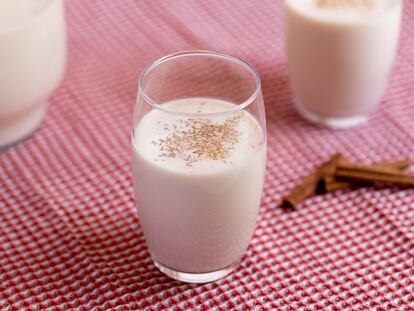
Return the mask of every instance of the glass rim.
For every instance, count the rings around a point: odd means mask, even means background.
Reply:
[[[138,96],[142,96],[150,105],[154,109],[170,114],[187,117],[195,117],[199,118],[206,117],[228,115],[243,110],[249,106],[259,95],[261,88],[261,82],[259,74],[255,68],[245,61],[235,56],[219,52],[204,50],[187,50],[166,55],[156,60],[145,67],[140,75],[138,85]],[[148,73],[163,63],[171,60],[189,56],[204,56],[215,57],[229,60],[238,64],[243,67],[248,69],[255,79],[255,88],[251,95],[244,101],[231,109],[219,112],[209,113],[190,113],[174,111],[165,108],[159,103],[154,100],[144,91],[143,84],[143,80]]]
[[[0,38],[1,40],[1,36],[15,32],[30,26],[31,23],[39,17],[44,14],[44,13],[51,5],[57,1],[63,1],[61,0],[45,0],[44,4],[41,5],[39,9],[29,16],[25,18],[20,22],[16,24],[9,27],[7,27],[3,30],[0,30]]]

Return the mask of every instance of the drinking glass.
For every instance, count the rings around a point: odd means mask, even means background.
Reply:
[[[33,131],[39,127],[44,116],[47,105],[47,98],[57,86],[63,75],[66,57],[66,42],[63,0],[0,0],[0,7],[0,150],[29,136]]]
[[[181,281],[197,283],[213,281],[227,275],[237,267],[248,245],[254,230],[257,213],[260,203],[265,172],[266,154],[266,131],[264,106],[259,75],[253,67],[236,57],[210,51],[186,51],[163,57],[147,67],[140,76],[138,96],[134,112],[132,136],[132,159],[134,187],[140,220],[152,260],[159,270],[168,276]]]
[[[375,110],[379,104],[387,86],[388,76],[394,60],[397,48],[403,4],[403,0],[393,0],[369,2],[357,1],[340,2],[336,5],[344,5],[347,10],[312,7],[310,1],[285,0],[286,42],[288,61],[289,75],[293,92],[295,105],[301,115],[306,119],[314,123],[333,128],[346,128],[364,123]],[[353,12],[351,6],[356,6]]]

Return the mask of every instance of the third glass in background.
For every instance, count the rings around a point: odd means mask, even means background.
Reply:
[[[302,116],[311,122],[334,128],[341,128],[358,125],[365,122],[378,105],[386,88],[389,73],[394,59],[398,41],[403,4],[401,0],[362,0],[356,1],[334,0],[285,0],[286,39],[289,73],[296,106]]]

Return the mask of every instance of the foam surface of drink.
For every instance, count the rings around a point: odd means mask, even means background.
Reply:
[[[17,26],[23,23],[28,20],[32,17],[39,13],[50,0],[0,0],[0,32]]]
[[[263,144],[263,132],[256,120],[248,112],[240,111],[226,115],[216,115],[201,119],[167,113],[159,110],[153,110],[142,119],[136,128],[134,143],[135,147],[143,157],[161,167],[170,170],[191,174],[208,174],[238,166]],[[163,104],[164,108],[171,111],[192,114],[214,114],[231,110],[237,106],[228,102],[214,99],[191,98],[173,101]]]
[[[362,20],[368,17],[377,15],[387,11],[395,2],[401,0],[285,0],[289,5],[296,10],[311,17],[318,19],[325,19],[333,21],[357,21]]]

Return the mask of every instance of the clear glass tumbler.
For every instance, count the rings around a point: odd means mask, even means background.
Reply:
[[[254,230],[263,187],[266,161],[266,137],[265,114],[259,75],[250,65],[235,57],[208,51],[188,51],[170,55],[156,61],[143,71],[139,80],[139,90],[134,115],[132,137],[132,158],[134,187],[141,224],[152,259],[161,272],[180,281],[198,283],[213,281],[227,275],[237,267],[248,245]]]
[[[378,106],[385,91],[390,70],[392,66],[397,48],[399,35],[403,4],[403,0],[363,1],[338,1],[334,4],[327,1],[310,1],[284,0],[285,6],[286,42],[289,73],[296,106],[300,114],[306,119],[312,122],[333,128],[346,128],[364,123]]]

